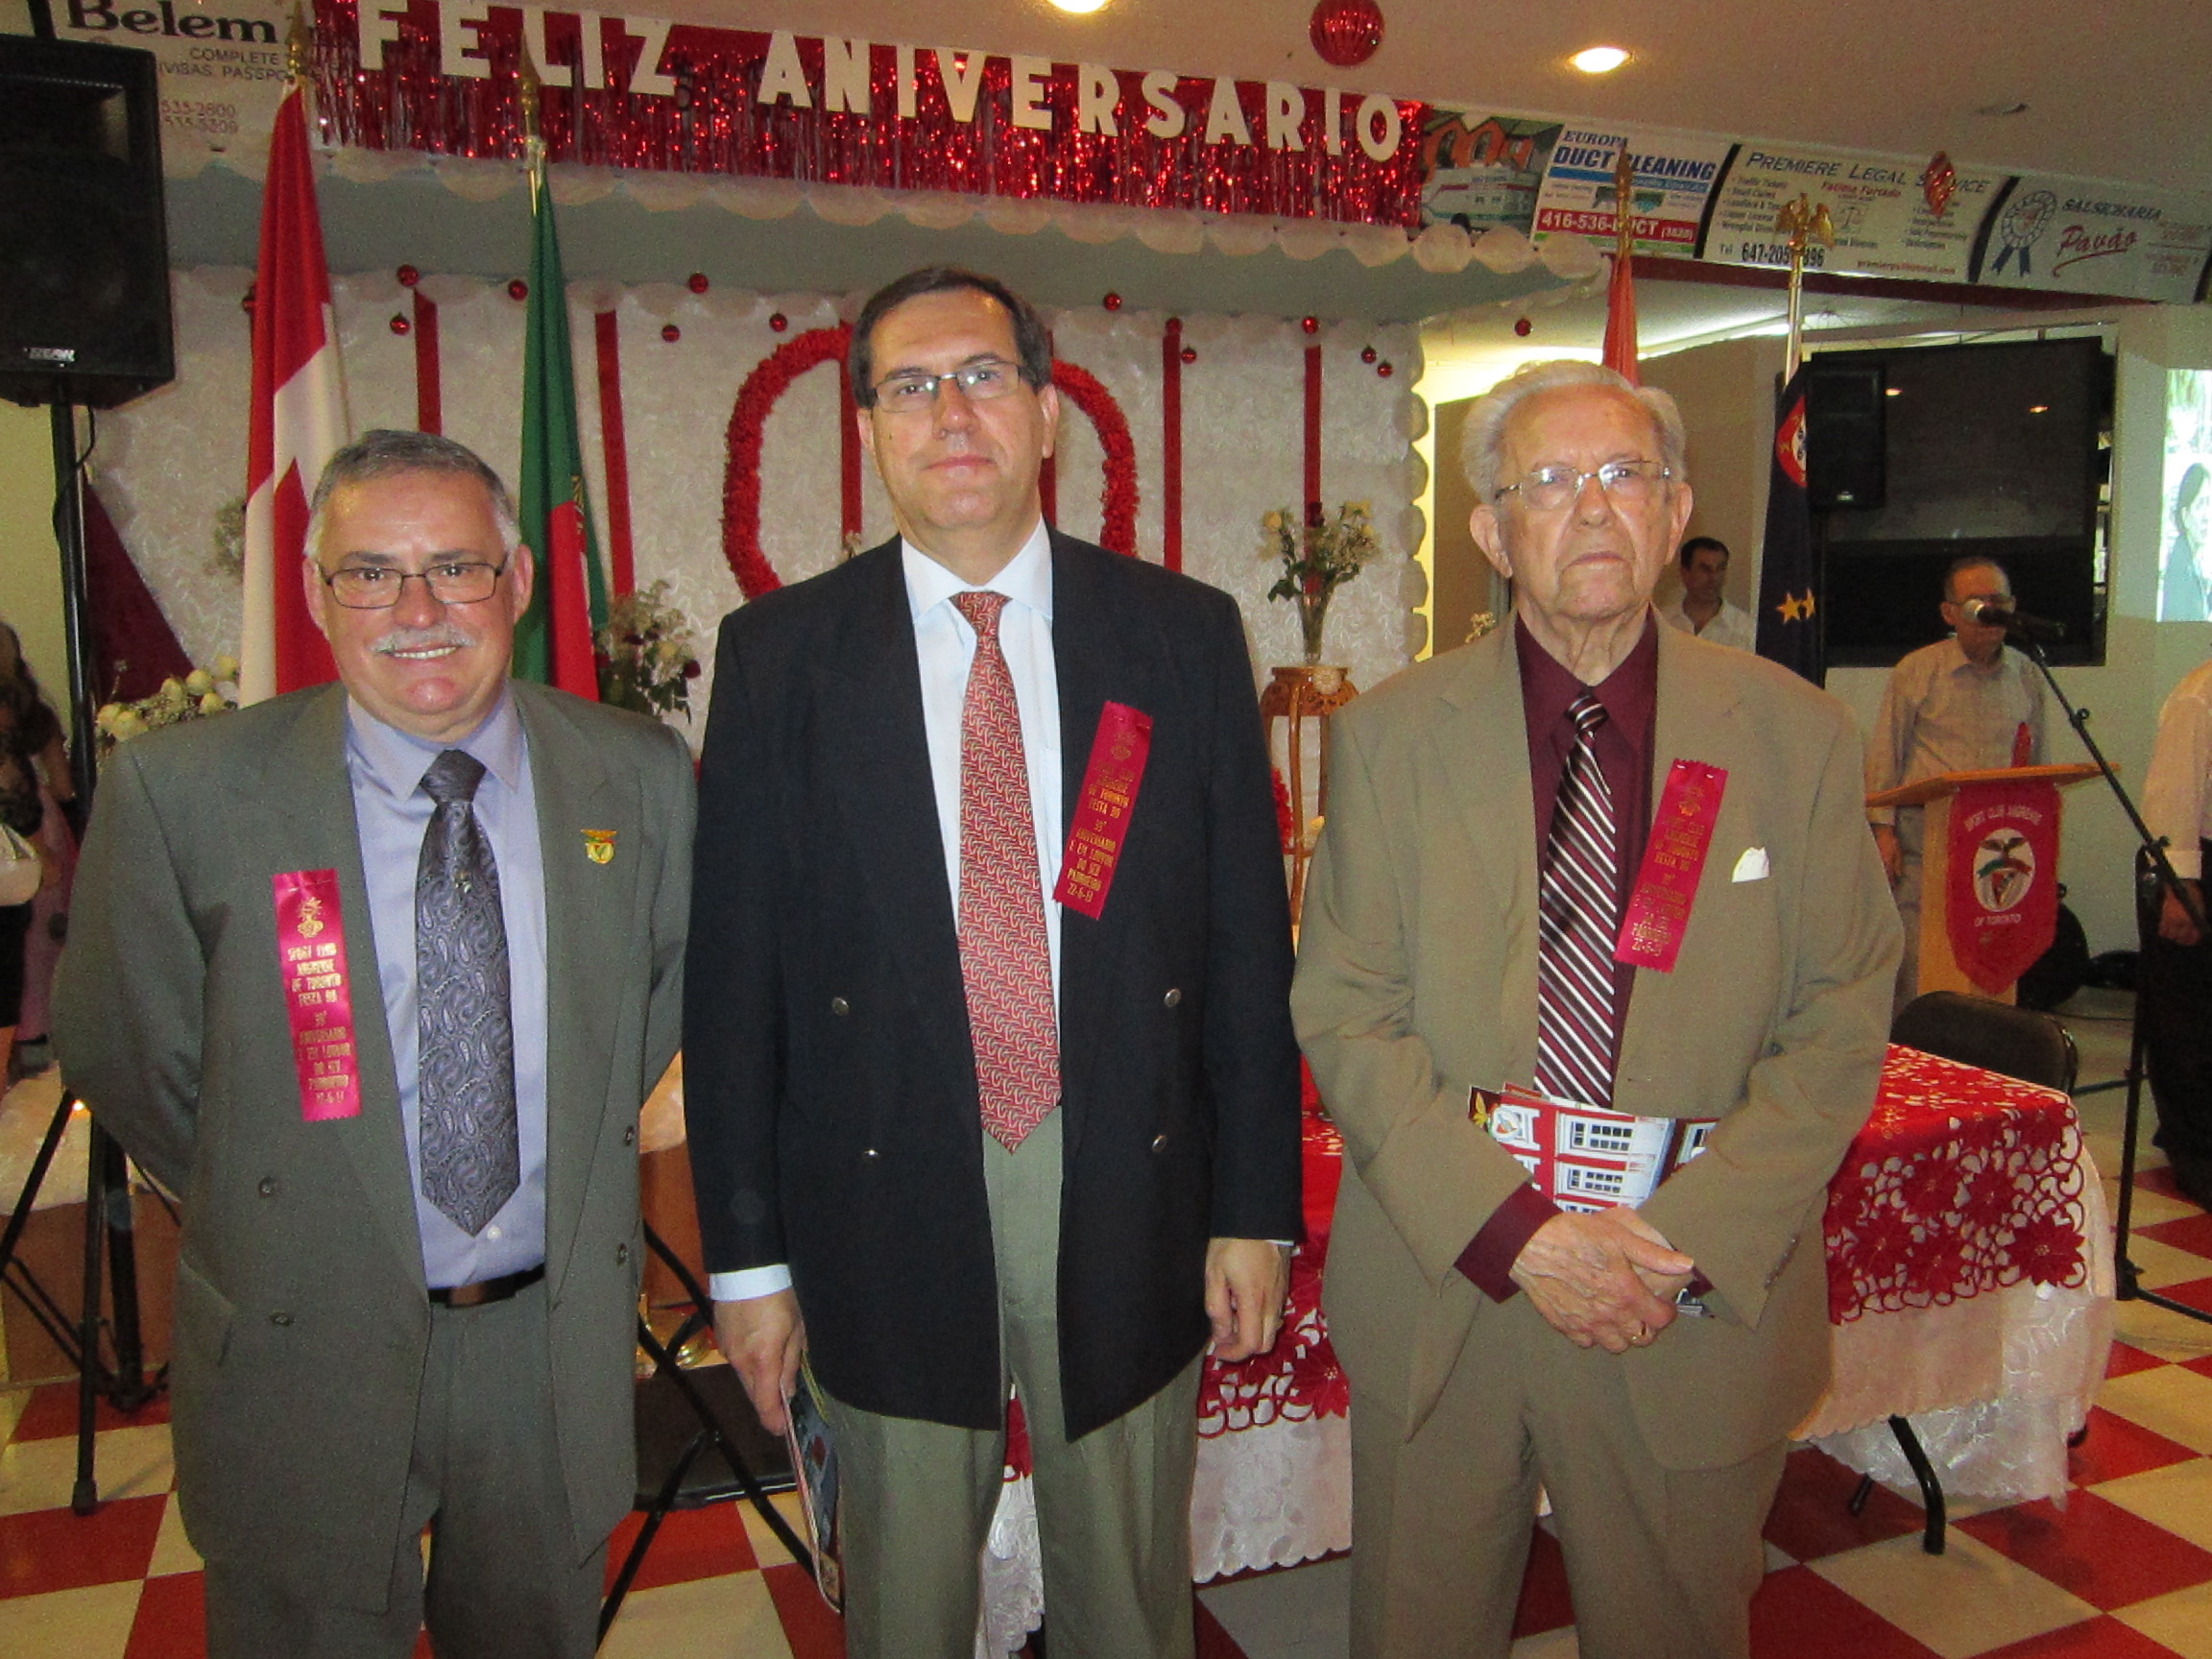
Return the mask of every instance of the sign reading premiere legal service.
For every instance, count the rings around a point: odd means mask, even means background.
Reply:
[[[1801,194],[1828,205],[1837,239],[1833,248],[1810,247],[1805,257],[1808,269],[1953,283],[1967,280],[1976,233],[2006,174],[1988,169],[1958,168],[1944,213],[1936,215],[1926,197],[1920,169],[1902,159],[1744,143],[1732,154],[1719,185],[1698,256],[1724,263],[1788,268],[1790,252],[1775,228],[1779,209]]]
[[[164,167],[171,174],[190,174],[212,156],[263,153],[287,84],[286,45],[289,13],[277,0],[52,0],[57,31],[63,38],[151,50],[157,60]]]

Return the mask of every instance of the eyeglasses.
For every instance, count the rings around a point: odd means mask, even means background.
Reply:
[[[475,604],[491,597],[506,565],[473,561],[447,561],[418,573],[380,565],[345,565],[336,570],[319,572],[339,606],[365,611],[396,607],[408,581],[422,581],[440,603],[449,605]]]
[[[1495,491],[1494,500],[1518,492],[1527,507],[1540,511],[1556,511],[1578,498],[1587,481],[1595,478],[1612,502],[1632,505],[1648,500],[1661,485],[1674,476],[1671,469],[1656,460],[1612,461],[1592,471],[1583,471],[1568,465],[1538,467],[1518,482]]]
[[[919,413],[933,407],[943,384],[956,382],[964,395],[973,401],[992,400],[1009,395],[1021,381],[1020,366],[1000,359],[983,359],[939,374],[902,374],[888,378],[872,389],[878,403],[892,414]]]

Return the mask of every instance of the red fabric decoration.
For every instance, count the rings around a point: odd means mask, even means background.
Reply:
[[[1167,569],[1180,571],[1183,566],[1182,523],[1182,480],[1183,461],[1181,373],[1183,368],[1182,319],[1171,317],[1166,322],[1163,342],[1163,562]]]
[[[728,427],[723,532],[724,554],[747,600],[781,588],[781,581],[769,563],[759,542],[760,485],[759,469],[762,435],[767,417],[780,397],[801,374],[825,365],[842,361],[850,342],[850,325],[808,330],[781,346],[751,373],[740,388]],[[772,327],[782,317],[771,318]]]
[[[414,289],[413,298],[418,431],[442,435],[442,370],[439,307],[421,288]]]
[[[192,664],[131,557],[96,492],[88,487],[83,493],[86,552],[86,580],[94,645],[91,691],[96,700],[134,700],[155,694],[166,678],[190,675]]]
[[[620,367],[618,318],[613,310],[594,314],[598,398],[600,407],[613,597],[620,598],[635,591],[635,558]]]
[[[1297,825],[1296,815],[1289,797],[1287,784],[1281,768],[1273,767],[1271,775],[1281,851],[1286,855],[1290,853],[1296,838]]]
[[[1139,496],[1134,445],[1124,413],[1103,384],[1084,370],[1056,359],[1053,365],[1053,385],[1093,421],[1103,450],[1102,521],[1099,543],[1111,550],[1133,558],[1136,554],[1136,519]]]
[[[1307,347],[1304,353],[1303,499],[1309,523],[1316,522],[1321,504],[1321,449],[1323,380],[1322,349],[1318,345]]]
[[[2066,1095],[1918,1051],[1891,1046],[1872,1116],[1831,1180],[1825,1220],[1831,1321],[1841,1324],[1866,1311],[1942,1305],[2023,1282],[2072,1287],[2087,1282],[2085,1170],[2076,1115]]]
[[[853,394],[849,357],[841,350],[837,360],[842,396],[840,400],[841,533],[845,538],[857,538],[863,532],[862,450],[854,416],[857,405]]]

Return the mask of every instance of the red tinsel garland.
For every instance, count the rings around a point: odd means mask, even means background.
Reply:
[[[1102,520],[1099,544],[1127,556],[1136,556],[1136,520],[1139,497],[1135,450],[1128,423],[1117,400],[1101,382],[1086,371],[1064,361],[1054,360],[1052,381],[1062,394],[1090,419],[1097,433],[1103,452]]]
[[[760,545],[760,452],[766,419],[777,401],[803,373],[843,360],[850,341],[850,325],[809,330],[780,346],[750,373],[739,390],[728,427],[723,526],[724,554],[745,597],[750,601],[782,585]]]

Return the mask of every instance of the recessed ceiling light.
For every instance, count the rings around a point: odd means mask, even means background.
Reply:
[[[1588,48],[1572,56],[1568,62],[1585,74],[1601,75],[1617,70],[1630,60],[1630,54],[1624,49],[1608,45],[1600,45]]]
[[[1976,113],[1988,117],[2007,117],[2020,114],[2028,111],[2029,106],[2025,101],[2004,100],[1979,107]]]
[[[1892,397],[1897,397],[1901,395],[1901,389],[1896,387],[1889,387],[1885,389],[1886,396]]]
[[[1081,14],[1093,13],[1102,9],[1107,0],[1050,0],[1057,9],[1067,12]]]
[[[2031,405],[2027,411],[2032,415],[2041,415],[2050,412],[2050,406],[2046,404]]]

